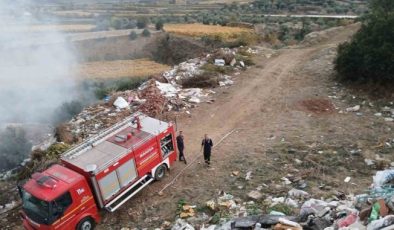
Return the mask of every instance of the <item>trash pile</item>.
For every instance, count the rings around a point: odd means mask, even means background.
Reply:
[[[256,190],[247,195],[253,201],[243,202],[239,199],[235,199],[232,195],[224,193],[219,197],[206,202],[206,206],[212,211],[216,213],[226,213],[225,218],[221,218],[218,224],[210,225],[201,229],[219,230],[242,229],[252,229],[297,230],[305,229],[316,230],[329,230],[344,229],[365,230],[394,229],[394,169],[386,169],[388,170],[378,171],[373,178],[373,183],[370,188],[366,193],[355,196],[351,194],[338,193],[326,199],[315,199],[307,192],[299,189],[291,188],[285,197],[274,197],[268,196],[261,204],[268,205],[270,211],[264,215],[262,210],[258,210],[256,214],[251,215],[247,208],[259,206],[257,202],[262,201],[263,195]],[[178,220],[176,225],[173,226],[172,230],[178,230],[177,225],[181,227],[187,225],[187,229],[194,229],[193,224],[189,222],[188,216],[183,215],[181,221]],[[292,208],[294,215],[290,215],[279,210],[275,210],[279,204],[285,205]],[[212,220],[213,217],[207,220]]]
[[[238,51],[237,47],[233,49],[224,48],[213,53],[201,58],[191,59],[176,66],[173,69],[162,74],[162,81],[151,79],[147,81],[136,90],[129,90],[121,92],[116,92],[106,97],[104,103],[100,103],[86,108],[69,122],[63,131],[71,133],[75,138],[70,138],[79,141],[97,133],[106,128],[120,121],[135,112],[140,111],[150,116],[156,117],[168,111],[190,114],[190,109],[195,107],[198,103],[210,103],[214,102],[212,96],[216,92],[210,89],[196,88],[182,88],[182,81],[196,77],[204,71],[202,68],[206,63],[214,63],[216,59],[226,60],[222,64],[237,70],[247,66],[241,61],[234,60]],[[232,85],[234,82],[229,75],[220,75],[218,83],[219,86],[225,86]],[[245,52],[253,54],[258,52],[250,47]],[[239,74],[238,71],[233,74]],[[59,135],[63,137],[68,135]]]

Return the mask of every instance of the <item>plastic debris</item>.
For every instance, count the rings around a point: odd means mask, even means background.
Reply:
[[[357,213],[352,213],[350,214],[344,218],[339,220],[338,221],[338,227],[347,227],[352,224],[356,222],[357,218]]]
[[[288,194],[290,197],[297,198],[307,198],[311,195],[309,193],[302,190],[297,189],[293,188],[294,189],[289,190]]]
[[[181,219],[177,219],[174,226],[170,229],[173,230],[195,230],[195,228],[191,225],[189,224],[185,221]]]
[[[387,169],[389,170],[380,171],[379,170],[373,178],[373,184],[375,188],[379,188],[386,184],[387,183],[394,179],[394,169]]]
[[[248,171],[246,174],[245,180],[247,180],[247,181],[251,179],[252,175],[251,176],[252,172],[253,171]]]
[[[361,107],[359,106],[361,105],[357,105],[352,107],[346,108],[347,113],[348,112],[355,112],[359,111]]]
[[[218,66],[224,66],[225,64],[225,60],[223,59],[215,59],[214,62],[215,65]]]
[[[127,101],[122,97],[118,97],[113,104],[116,107],[120,109],[123,109],[128,107],[129,105]]]

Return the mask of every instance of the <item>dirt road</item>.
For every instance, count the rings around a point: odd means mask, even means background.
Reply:
[[[308,182],[307,190],[315,194],[328,194],[319,188],[322,184],[328,188],[354,190],[355,188],[343,185],[343,178],[348,175],[356,178],[354,180],[359,186],[369,183],[371,172],[364,172],[361,176],[359,169],[364,168],[362,156],[349,156],[346,151],[350,148],[367,147],[377,140],[370,135],[387,135],[386,131],[372,127],[370,123],[377,124],[371,116],[358,117],[353,114],[339,114],[337,110],[331,111],[322,104],[322,114],[318,114],[311,108],[301,106],[303,100],[320,100],[339,109],[348,106],[345,100],[332,101],[328,97],[336,86],[332,79],[332,58],[335,54],[335,46],[353,34],[357,27],[353,25],[340,30],[328,40],[310,47],[295,47],[281,50],[275,55],[267,60],[261,52],[255,59],[256,65],[237,77],[235,85],[229,88],[216,90],[216,101],[212,104],[202,104],[192,111],[192,116],[178,118],[178,129],[183,130],[186,138],[186,156],[189,162],[198,157],[196,163],[191,166],[160,196],[156,193],[168,183],[186,166],[178,161],[165,180],[152,184],[115,213],[106,215],[99,229],[118,229],[122,227],[141,228],[159,227],[165,220],[173,222],[176,215],[178,201],[181,199],[202,209],[206,201],[216,196],[219,191],[228,192],[242,199],[247,199],[246,193],[260,185],[266,184],[265,194],[283,194],[289,190],[281,185],[280,178],[291,173],[293,177],[299,175]],[[215,142],[233,129],[238,129],[213,150],[213,166],[209,169],[202,164],[202,155],[199,151],[202,136],[207,132]],[[322,152],[327,165],[312,167],[304,164],[297,168],[293,164],[295,158],[301,158],[305,161],[317,162],[319,156],[312,156],[312,161],[306,153],[315,151]],[[253,179],[247,182],[243,179],[247,171],[252,171]],[[288,152],[295,147],[296,154],[288,156],[280,151]],[[241,171],[240,176],[231,176],[232,171]],[[356,134],[353,130],[361,130]]]

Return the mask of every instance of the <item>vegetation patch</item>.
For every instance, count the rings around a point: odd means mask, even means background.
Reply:
[[[110,92],[123,91],[130,90],[138,88],[141,84],[147,80],[147,78],[145,77],[136,77],[132,78],[126,78],[118,80],[111,80],[103,82],[99,82],[93,83],[92,88],[94,88],[94,91],[95,95],[98,99],[102,99],[106,96],[110,94],[112,93]]]
[[[340,45],[338,48],[338,55],[335,61],[335,69],[338,71],[340,79],[345,80],[373,83],[386,82],[394,82],[394,9],[394,2],[391,0],[373,0],[371,3],[371,13],[364,17],[361,28],[353,37],[351,41]]]
[[[218,74],[216,73],[208,72],[204,71],[204,72],[191,78],[187,78],[181,81],[183,82],[181,83],[184,88],[213,88],[218,86],[219,84]]]
[[[132,60],[126,60],[104,61],[84,63],[78,66],[79,72],[79,76],[84,79],[110,79],[126,77],[128,78],[139,77],[146,77],[157,74],[161,73],[170,69],[168,65],[161,64],[151,60],[147,59],[136,59]]]
[[[215,25],[193,24],[167,24],[163,27],[165,31],[171,33],[185,36],[203,38],[203,37],[226,42],[232,42],[243,39],[247,38],[251,40],[253,34],[254,36],[254,31],[250,29],[237,27],[231,27]]]

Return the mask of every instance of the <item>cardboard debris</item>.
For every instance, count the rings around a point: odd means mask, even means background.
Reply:
[[[180,218],[186,218],[195,216],[195,212],[193,208],[191,207],[193,206],[187,205],[183,205],[182,210],[183,210],[180,214]]]

